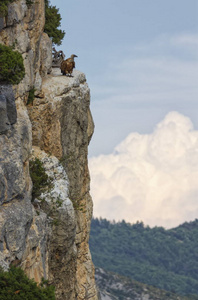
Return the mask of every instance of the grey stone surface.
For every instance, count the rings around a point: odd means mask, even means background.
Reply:
[[[9,124],[10,124],[8,119],[7,110],[7,101],[5,95],[1,95],[0,93],[0,134],[5,133],[6,133],[6,131],[10,128]]]
[[[4,18],[0,16],[0,32],[1,30],[2,29],[5,27]]]
[[[15,25],[15,24],[20,22],[24,17],[26,13],[27,9],[26,1],[24,0],[23,0],[18,3],[15,3],[15,2],[8,5],[8,11],[7,22],[7,26],[10,26]]]
[[[41,35],[43,34],[43,30],[45,22],[44,0],[38,0],[40,1],[33,0],[31,5],[27,7],[26,0],[19,0],[15,1],[8,6],[8,14],[6,18],[6,25],[0,32],[0,43],[6,44],[8,46],[14,46],[15,50],[19,51],[22,55],[24,60],[25,74],[24,78],[19,84],[14,86],[14,89],[16,98],[19,96],[24,97],[27,92],[36,85],[37,90],[41,90],[41,86],[42,82],[41,78],[39,78],[40,74],[41,61],[41,51],[40,47],[41,41]]]
[[[17,85],[13,86],[15,102],[13,96],[12,91],[1,86],[2,103],[0,111],[3,120],[10,123],[7,133],[0,136],[0,263],[5,269],[12,263],[21,266],[29,277],[40,283],[43,276],[47,278],[57,287],[56,294],[57,300],[78,300],[87,299],[94,300],[98,299],[94,278],[94,270],[88,244],[90,225],[92,213],[92,202],[89,192],[89,175],[87,163],[87,147],[93,132],[93,122],[89,107],[89,89],[86,83],[85,74],[75,70],[73,78],[65,78],[60,73],[47,75],[51,72],[51,41],[43,32],[45,21],[44,0],[33,0],[31,5],[27,9],[26,0],[17,0],[10,5],[7,20],[7,26],[0,31],[0,43],[15,47],[23,56],[25,69],[25,78]],[[69,187],[69,199],[64,199],[60,207],[60,194],[64,188],[61,183],[58,189],[45,197],[52,199],[43,205],[37,201],[31,202],[31,196],[32,184],[29,172],[29,162],[32,150],[32,136],[35,144],[50,155],[57,156],[56,161],[62,157],[65,171],[68,177]],[[26,106],[29,91],[36,87],[35,98],[32,105]],[[57,188],[59,167],[55,168],[50,165],[52,176],[55,180],[54,185]]]
[[[13,91],[11,85],[1,84],[0,85],[0,134],[3,133],[5,133],[10,127],[10,125],[12,125],[16,123],[17,121],[17,112],[15,103],[15,99]]]
[[[41,42],[40,46],[41,50],[41,64],[40,73],[42,78],[46,76],[46,75],[51,73],[52,67],[52,41],[46,33],[43,33],[41,38]]]
[[[72,201],[75,209],[75,218],[72,219],[68,211],[55,211],[60,224],[52,228],[52,234],[49,241],[49,277],[52,282],[57,288],[57,300],[62,299],[90,299],[94,300],[98,299],[94,281],[94,271],[89,250],[88,241],[92,211],[92,201],[89,191],[89,174],[87,161],[88,145],[93,132],[94,126],[89,107],[90,101],[90,93],[84,73],[74,70],[74,77],[68,78],[61,75],[60,70],[53,69],[52,74],[45,78],[43,82],[43,92],[45,95],[44,99],[36,98],[32,106],[29,106],[28,109],[33,128],[33,145],[34,145],[57,157],[61,160],[68,177],[69,185],[69,197]]]

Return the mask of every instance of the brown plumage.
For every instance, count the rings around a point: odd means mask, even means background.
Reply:
[[[78,56],[75,55],[73,54],[70,56],[71,57],[63,61],[62,62],[60,67],[61,71],[62,74],[67,76],[67,75],[71,77],[73,75],[71,75],[73,71],[73,70],[75,67],[75,63],[74,58]]]

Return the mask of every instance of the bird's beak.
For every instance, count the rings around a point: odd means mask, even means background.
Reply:
[[[74,55],[74,57],[79,57],[76,55]]]

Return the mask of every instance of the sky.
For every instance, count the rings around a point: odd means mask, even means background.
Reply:
[[[197,175],[195,167],[197,160],[198,144],[197,140],[198,118],[198,0],[125,0],[121,1],[115,0],[74,0],[63,1],[57,0],[52,0],[51,4],[59,8],[62,18],[62,28],[66,33],[64,40],[60,48],[69,56],[74,53],[79,56],[76,60],[76,68],[86,74],[87,81],[91,91],[91,109],[95,125],[95,132],[89,147],[89,159],[91,178],[91,191],[94,203],[94,215],[117,220],[125,219],[132,223],[140,219],[148,225],[176,226],[186,220],[192,220],[198,216],[196,201],[198,190],[193,176]],[[183,185],[179,192],[179,183],[176,179],[178,174],[188,183]],[[182,154],[179,160],[175,151],[175,141],[177,141],[177,151]],[[188,151],[193,154],[192,161],[186,161],[186,156],[191,157]],[[127,186],[124,192],[114,186]],[[136,144],[131,136],[138,136],[139,142]],[[109,169],[115,170],[115,174],[109,175]],[[156,180],[150,182],[154,171]],[[167,209],[161,210],[166,201]],[[155,148],[151,147],[152,141],[155,141]],[[155,156],[160,155],[160,164]],[[128,157],[128,162],[123,158],[124,154]],[[171,125],[165,125],[168,118]],[[138,148],[140,152],[133,156]],[[163,194],[160,188],[163,184]],[[137,156],[137,161],[132,160]],[[188,142],[191,146],[189,151]],[[156,150],[155,154],[150,152]]]

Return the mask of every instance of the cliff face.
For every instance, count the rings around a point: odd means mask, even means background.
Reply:
[[[44,23],[44,0],[34,1],[28,8],[25,0],[20,0],[9,5],[8,17],[1,20],[0,43],[7,45],[15,45],[15,49],[23,54],[26,76],[18,86],[0,85],[0,199],[1,203],[0,222],[0,264],[6,269],[11,263],[22,267],[29,277],[33,278],[39,283],[43,276],[56,286],[56,299],[97,299],[94,277],[94,271],[88,245],[89,232],[92,213],[92,200],[89,193],[89,173],[87,163],[88,144],[92,136],[94,127],[89,107],[90,95],[84,74],[78,71],[74,72],[74,77],[70,78],[61,75],[59,70],[55,69],[51,73],[51,41],[43,31]],[[32,183],[29,172],[29,161],[36,156],[43,162],[44,167],[52,182],[49,188],[41,195],[39,200],[32,201]],[[35,98],[32,104],[27,105],[29,91],[35,88]]]
[[[183,296],[151,286],[132,280],[128,277],[121,276],[115,273],[105,271],[105,270],[100,268],[96,268],[96,282],[100,291],[100,300],[118,300],[120,299],[147,300],[193,300],[193,296]]]

